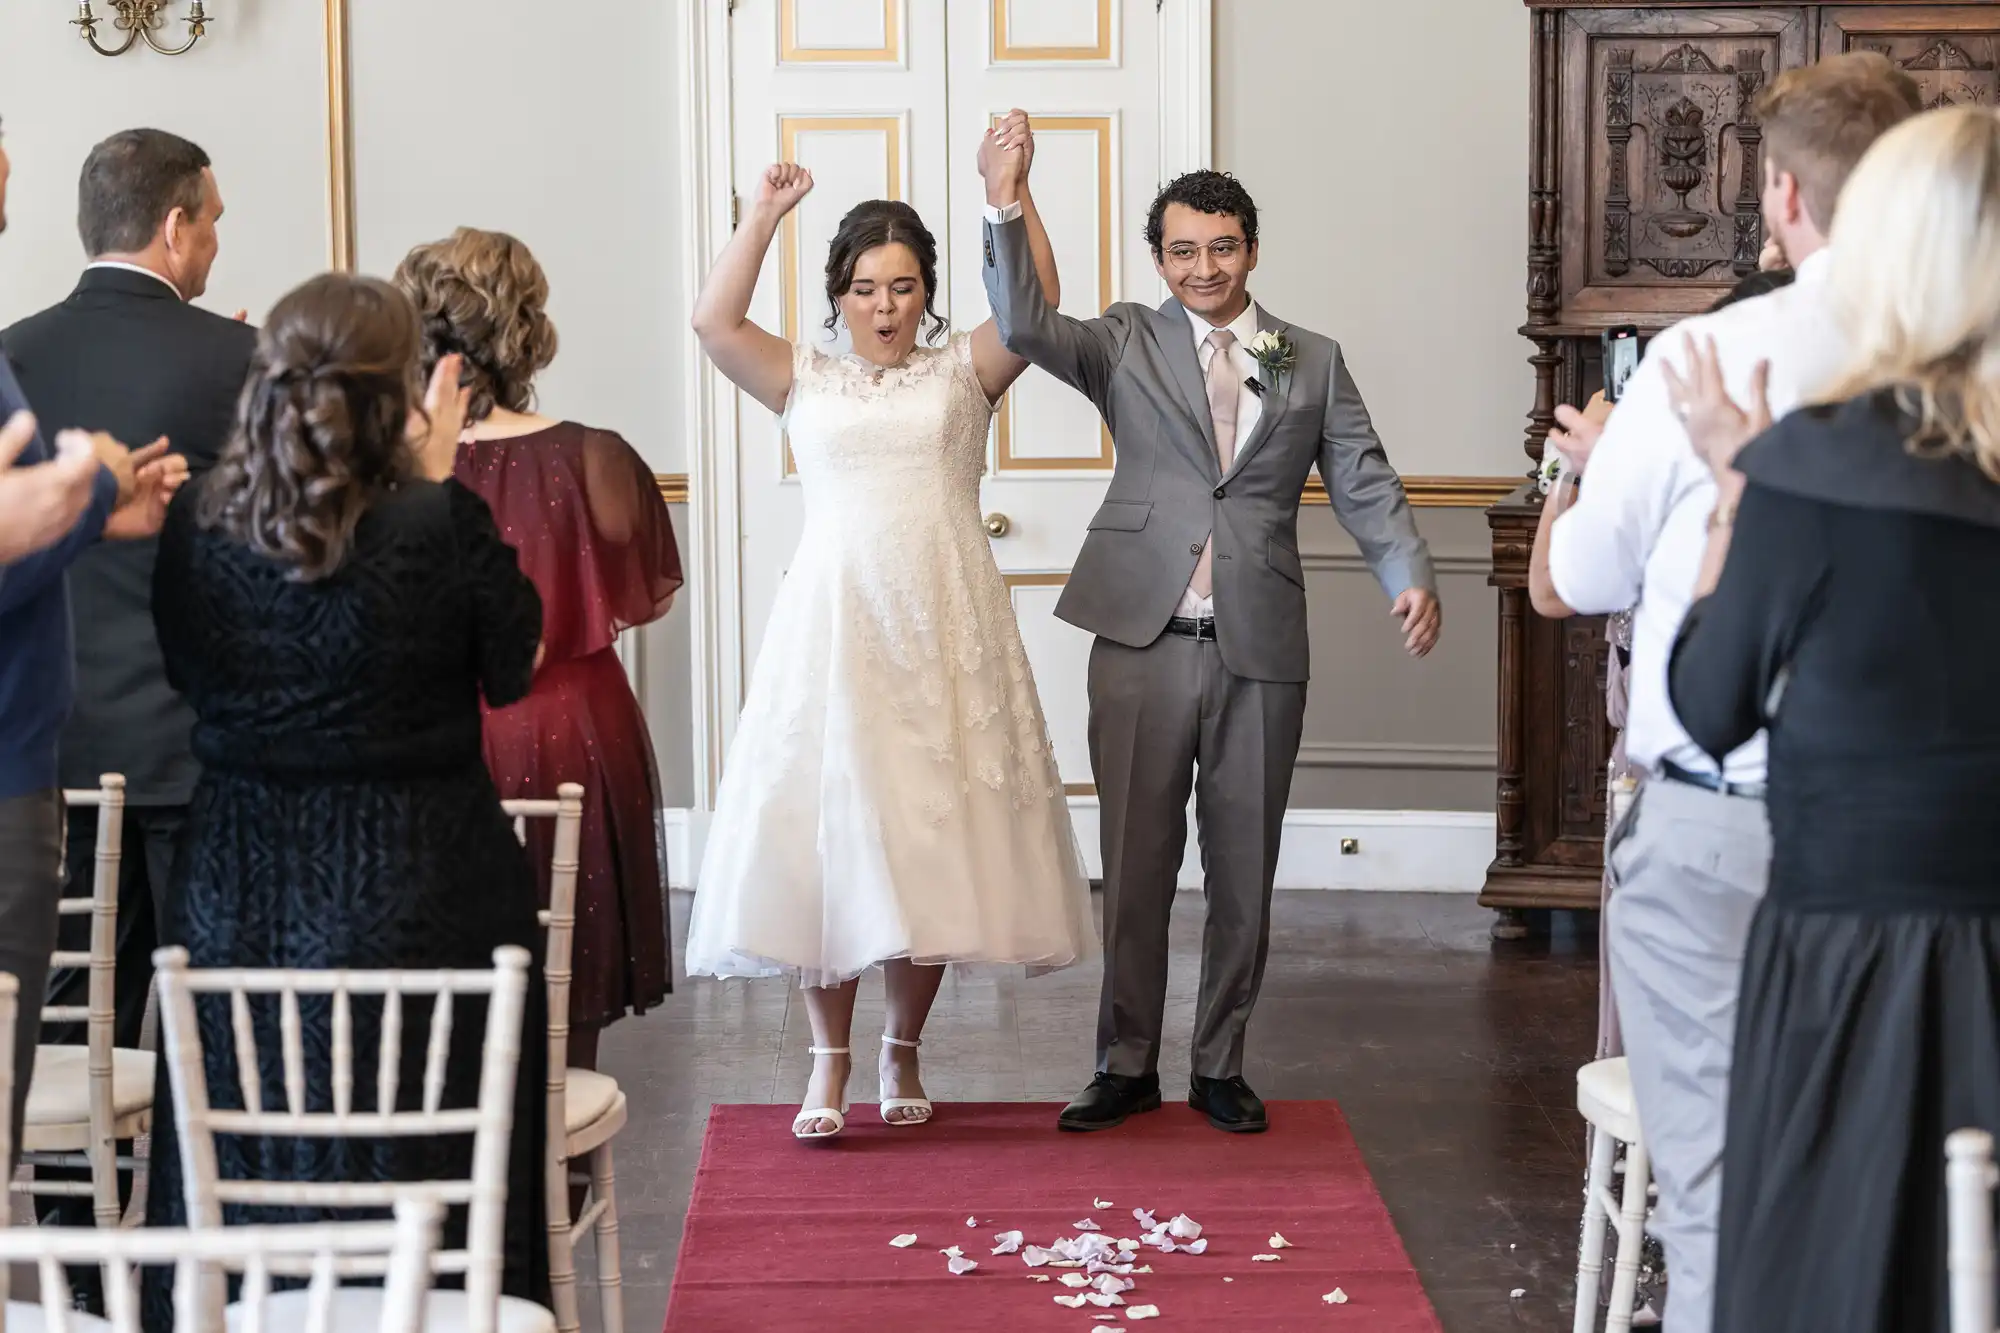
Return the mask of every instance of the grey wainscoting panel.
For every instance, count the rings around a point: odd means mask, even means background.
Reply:
[[[1485,584],[1490,566],[1484,516],[1479,510],[1421,509],[1417,519],[1436,560],[1445,621],[1440,644],[1426,660],[1407,656],[1384,594],[1354,544],[1327,509],[1302,514],[1300,542],[1307,578],[1313,668],[1303,746],[1290,804],[1295,808],[1488,810],[1492,807],[1495,756],[1496,594]]]

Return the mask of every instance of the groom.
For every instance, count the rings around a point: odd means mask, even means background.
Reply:
[[[1172,298],[1156,310],[1121,302],[1090,321],[1063,316],[1043,300],[1018,202],[1022,152],[1004,150],[1005,126],[980,154],[987,194],[984,284],[1005,346],[1088,396],[1113,432],[1116,468],[1056,613],[1095,635],[1088,672],[1090,754],[1101,803],[1105,975],[1099,1010],[1096,1077],[1058,1119],[1062,1130],[1104,1130],[1162,1104],[1157,1070],[1168,967],[1168,925],[1193,792],[1208,901],[1188,1103],[1225,1132],[1261,1132],[1269,1124],[1264,1106],[1242,1077],[1245,1030],[1264,975],[1274,871],[1302,726],[1309,666],[1305,581],[1296,532],[1302,489],[1316,464],[1341,522],[1357,542],[1400,618],[1410,654],[1421,657],[1436,643],[1440,620],[1432,561],[1336,342],[1278,319],[1252,302],[1247,285],[1258,259],[1257,208],[1230,175],[1198,170],[1169,183],[1150,208],[1145,237]]]

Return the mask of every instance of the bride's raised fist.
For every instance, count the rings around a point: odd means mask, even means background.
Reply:
[[[814,183],[810,172],[801,166],[791,163],[776,163],[767,168],[760,179],[756,205],[774,208],[779,215],[787,214],[813,189]]]

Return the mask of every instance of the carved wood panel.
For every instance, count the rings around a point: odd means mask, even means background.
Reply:
[[[1757,95],[1778,72],[1807,62],[1810,31],[1801,10],[1611,10],[1567,11],[1563,46],[1561,305],[1567,323],[1610,323],[1636,312],[1676,316],[1701,310],[1754,267],[1763,238],[1759,206],[1763,138],[1753,110]]]
[[[1637,267],[1674,280],[1712,277],[1725,264],[1739,278],[1753,271],[1762,241],[1758,210],[1761,176],[1761,135],[1754,106],[1776,43],[1734,51],[1732,64],[1721,64],[1692,42],[1679,42],[1648,63],[1639,44],[1603,46],[1605,95],[1602,168],[1606,188],[1598,266],[1601,276],[1623,279]]]
[[[1956,105],[2000,105],[2000,13],[1991,6],[1913,6],[1895,9],[1880,7],[1846,7],[1829,9],[1822,14],[1821,49],[1824,56],[1854,50],[1876,50],[1897,63],[1915,79],[1922,90],[1927,109]]]
[[[1606,770],[1609,754],[1605,707],[1609,648],[1602,617],[1575,617],[1563,622],[1564,638],[1562,736],[1559,764],[1561,800],[1558,836],[1587,838],[1600,837],[1606,823]]]

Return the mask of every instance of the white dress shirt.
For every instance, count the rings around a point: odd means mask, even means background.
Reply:
[[[1214,327],[1225,327],[1236,339],[1228,351],[1234,373],[1239,382],[1235,432],[1236,450],[1240,450],[1250,437],[1261,413],[1261,396],[1247,384],[1258,376],[1258,367],[1247,348],[1258,332],[1257,308],[1253,300],[1236,319],[1224,326],[1215,326],[1193,311],[1186,311],[1195,343],[1198,363],[1205,380],[1216,352],[1207,340]],[[1192,618],[1213,617],[1213,597],[1198,596],[1191,584],[1184,592],[1175,612],[1177,616]]]
[[[1713,774],[1717,765],[1694,745],[1671,709],[1667,668],[1672,645],[1693,598],[1716,494],[1713,476],[1671,408],[1661,361],[1686,370],[1688,337],[1714,339],[1728,390],[1739,404],[1748,404],[1750,379],[1758,361],[1770,362],[1769,400],[1774,416],[1783,416],[1840,371],[1847,346],[1830,303],[1828,271],[1832,255],[1823,249],[1800,264],[1792,286],[1684,321],[1654,339],[1590,455],[1577,499],[1551,526],[1548,568],[1557,597],[1580,614],[1604,614],[1634,608],[1625,748],[1633,765],[1656,771],[1664,760],[1691,771]],[[1766,739],[1761,733],[1725,758],[1724,777],[1733,782],[1763,782],[1766,770]]]
[[[140,274],[158,281],[169,289],[177,299],[185,300],[177,286],[170,280],[153,270],[121,261],[107,261],[92,261],[86,265],[86,272],[90,269],[117,269]]]

